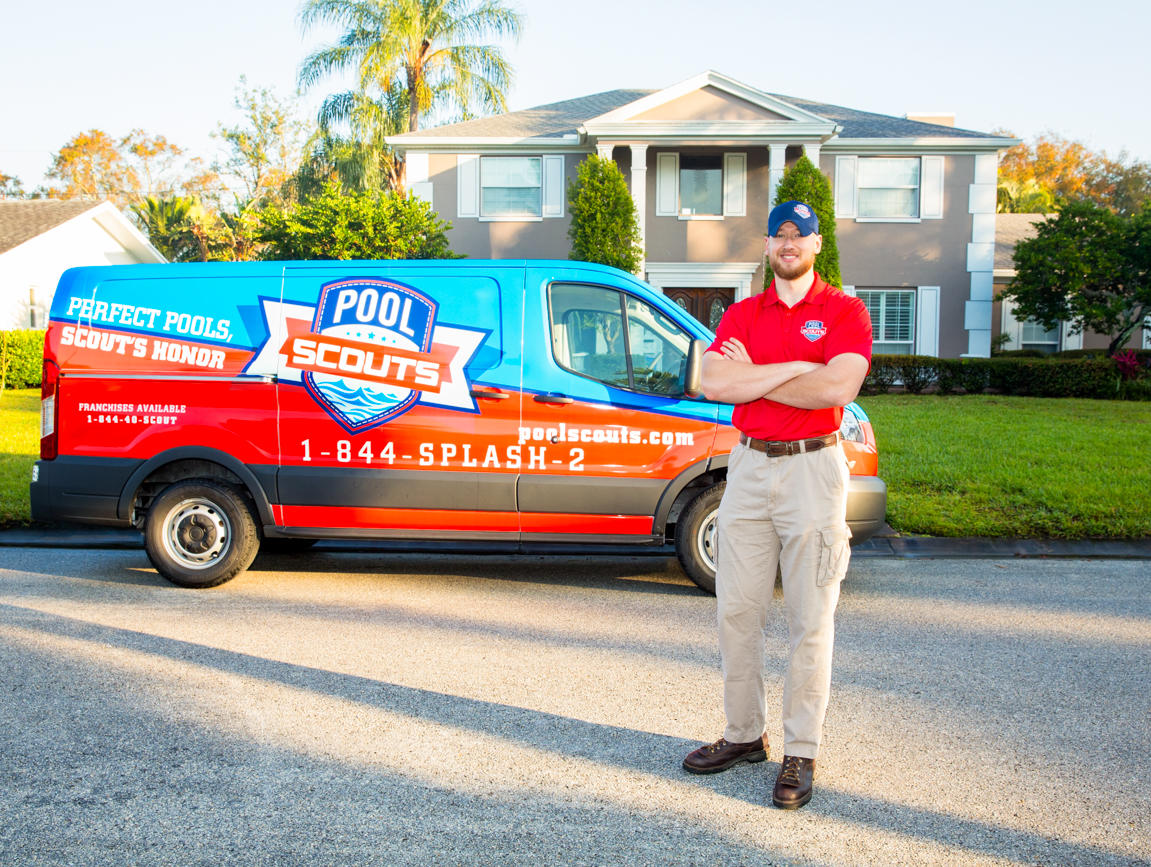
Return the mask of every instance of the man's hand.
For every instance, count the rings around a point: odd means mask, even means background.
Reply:
[[[834,357],[825,365],[820,365],[817,370],[788,380],[764,396],[768,399],[790,406],[803,409],[819,409],[844,406],[856,398],[869,369],[869,362],[865,357],[856,353],[843,353]]]
[[[744,363],[751,364],[752,360],[745,346],[736,338],[730,338],[721,343],[721,352],[724,357],[730,360]]]
[[[721,352],[710,351],[704,354],[701,381],[703,393],[710,400],[735,404],[748,403],[763,397],[773,390],[801,375],[820,370],[823,365],[805,361],[797,361],[759,365],[753,363],[745,346],[738,339],[730,338],[721,343]]]

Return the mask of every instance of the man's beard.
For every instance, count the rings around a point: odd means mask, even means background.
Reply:
[[[794,280],[813,268],[815,259],[815,253],[808,255],[802,255],[792,263],[783,263],[777,254],[769,256],[769,263],[775,276],[783,280]]]

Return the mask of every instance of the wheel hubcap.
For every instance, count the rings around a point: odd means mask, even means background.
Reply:
[[[709,513],[701,523],[696,536],[696,545],[697,553],[707,566],[714,572],[716,568],[717,552],[716,548],[717,542],[717,528],[718,508]]]
[[[214,502],[201,498],[192,498],[179,503],[170,510],[164,521],[163,543],[168,556],[186,568],[201,569],[209,567],[227,551],[231,540],[231,527],[227,518]]]

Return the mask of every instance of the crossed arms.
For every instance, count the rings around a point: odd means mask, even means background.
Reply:
[[[748,403],[763,398],[800,409],[820,409],[843,406],[852,401],[857,395],[869,368],[868,359],[856,353],[843,353],[834,357],[825,364],[803,361],[794,361],[760,365],[753,363],[744,345],[737,338],[728,338],[721,346],[721,352],[710,351],[704,354],[702,370],[702,389],[707,399],[736,404]]]

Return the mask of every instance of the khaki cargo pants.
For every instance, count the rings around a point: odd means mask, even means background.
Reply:
[[[846,505],[849,471],[841,444],[793,456],[772,457],[741,444],[731,452],[727,484],[718,515],[717,574],[718,621],[727,724],[724,735],[729,742],[744,743],[758,738],[765,729],[764,666],[764,632],[778,565],[782,573],[785,610],[790,643],[783,695],[784,754],[815,759],[817,755],[829,696],[834,635],[834,614],[850,555]]]

